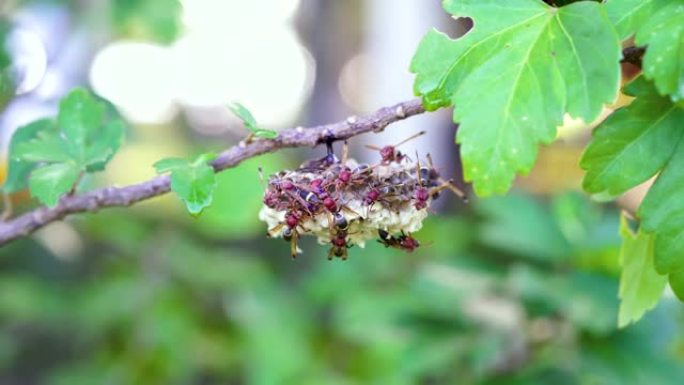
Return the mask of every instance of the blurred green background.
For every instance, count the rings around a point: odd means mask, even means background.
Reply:
[[[304,239],[304,253],[294,262],[284,241],[266,239],[264,225],[257,220],[262,190],[256,169],[262,165],[268,174],[320,154],[321,150],[289,150],[251,160],[220,175],[213,205],[198,218],[191,218],[171,195],[129,208],[77,216],[0,249],[0,385],[45,384],[555,384],[680,384],[684,378],[684,312],[671,293],[636,325],[617,330],[619,207],[592,204],[578,189],[581,174],[575,166],[589,129],[569,123],[556,146],[542,150],[539,167],[508,196],[463,204],[447,195],[416,237],[425,245],[411,255],[374,244],[350,250],[349,261],[326,261],[327,249]],[[4,145],[18,125],[55,112],[56,101],[72,86],[87,84],[114,104],[130,122],[127,143],[106,173],[86,182],[87,188],[104,184],[128,184],[153,176],[152,162],[169,155],[188,156],[237,143],[246,134],[223,107],[229,100],[242,99],[268,127],[330,122],[411,97],[410,77],[405,71],[415,44],[429,27],[446,22],[438,3],[409,0],[401,10],[384,0],[338,2],[273,0],[254,7],[247,2],[211,0],[4,1],[1,5],[0,104],[4,110],[0,120]],[[427,128],[430,134],[413,144],[419,150],[431,149],[445,175],[458,175],[457,154],[447,111],[407,122],[397,131],[414,132],[417,127]],[[383,80],[376,68],[399,72],[401,92]],[[368,141],[393,142],[403,137],[392,128],[383,139],[368,136],[354,140],[357,146]],[[11,197],[20,212],[33,205],[25,192]],[[354,156],[373,156],[356,148]],[[461,26],[451,23],[453,33],[462,32]]]

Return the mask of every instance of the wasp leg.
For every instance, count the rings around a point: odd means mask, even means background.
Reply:
[[[279,224],[268,230],[267,231],[267,237],[274,237],[277,232],[283,228],[285,224],[283,223],[279,223]]]
[[[426,134],[426,131],[423,130],[409,137],[394,145],[393,147],[398,147],[406,143],[407,142],[412,140],[425,134]]]
[[[449,189],[456,195],[461,198],[464,202],[468,202],[467,195],[461,190],[455,186],[451,180],[447,181],[439,179],[443,183],[438,186],[431,189],[430,191],[430,195],[437,193],[445,189]]]
[[[297,251],[297,245],[298,233],[295,229],[293,232],[292,230],[291,249],[291,255],[292,259],[296,259]]]

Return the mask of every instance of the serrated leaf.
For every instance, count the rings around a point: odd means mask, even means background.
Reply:
[[[171,172],[171,190],[175,192],[177,196],[183,200],[190,215],[199,215],[203,209],[211,204],[216,183],[214,170],[212,166],[207,163],[216,158],[216,155],[212,153],[200,154],[192,163],[183,159],[177,158],[168,158],[158,161],[154,166],[158,173]]]
[[[482,196],[508,191],[517,172],[528,173],[536,160],[538,142],[547,143],[555,138],[556,126],[561,124],[565,112],[590,122],[598,116],[604,103],[610,103],[616,96],[620,75],[620,48],[618,39],[600,4],[591,2],[579,2],[557,9],[537,0],[487,1],[466,0],[462,1],[446,0],[444,4],[447,11],[456,16],[468,16],[474,20],[475,26],[467,35],[455,41],[435,31],[430,32],[421,43],[410,68],[416,75],[414,89],[429,110],[451,104],[455,106],[454,121],[460,124],[457,140],[461,145],[465,179],[473,182],[476,192]]]
[[[631,104],[616,111],[594,131],[592,140],[585,152],[580,163],[581,167],[587,171],[582,185],[586,191],[595,194],[619,195],[652,177],[663,168],[674,152],[684,132],[684,110],[676,106],[666,97],[662,97],[651,83],[640,77],[627,87],[627,92],[636,97]]]
[[[42,119],[18,128],[12,136],[9,147],[8,156],[9,158],[7,178],[3,186],[3,191],[7,193],[12,193],[21,190],[26,187],[28,180],[28,176],[35,166],[35,162],[19,159],[16,155],[17,148],[22,144],[35,138],[39,132],[48,132],[55,129],[55,122],[49,119]]]
[[[78,178],[82,170],[76,165],[72,163],[57,163],[36,168],[31,174],[30,183],[31,194],[47,206],[52,207],[56,205],[62,195],[71,190]]]
[[[640,46],[648,46],[644,56],[642,66],[645,76],[654,80],[656,86],[662,94],[670,95],[674,102],[684,100],[684,0],[663,0],[657,3],[659,7],[656,11],[637,32],[635,39],[636,44]]]
[[[679,272],[669,274],[669,283],[671,288],[677,297],[680,301],[684,302],[684,270]]]
[[[189,167],[190,165],[188,161],[184,159],[178,158],[166,158],[156,162],[153,166],[158,174],[162,174],[160,173],[165,173],[180,168]]]
[[[609,0],[605,6],[607,14],[614,26],[621,40],[623,40],[634,34],[646,21],[653,11],[655,0]]]
[[[14,159],[30,162],[63,162],[72,159],[71,155],[68,151],[68,143],[55,131],[44,131],[36,133],[35,138],[18,144],[13,155]]]
[[[621,300],[619,310],[618,325],[621,329],[630,323],[638,321],[647,311],[655,307],[661,297],[667,282],[667,276],[660,275],[656,272],[653,264],[654,250],[654,236],[643,232],[641,228],[636,234],[632,231],[626,218],[621,218],[620,234],[623,240],[620,252],[620,261],[622,269],[620,279],[619,296]]]
[[[118,119],[110,122],[103,126],[97,136],[97,140],[90,146],[86,148],[85,161],[87,172],[102,171],[121,146],[123,144],[125,132],[125,123]]]
[[[28,177],[31,181],[36,173],[36,178],[44,178],[49,170],[55,175],[62,170],[67,176],[66,170],[78,169],[78,173],[100,171],[113,156],[123,142],[124,128],[123,122],[117,119],[105,122],[105,105],[84,89],[76,89],[61,100],[57,128],[42,126],[32,131],[32,135],[17,142],[12,151],[12,158],[15,162],[14,167],[10,166],[17,177],[25,176],[35,164],[51,165],[56,167],[44,169],[41,174],[34,172]],[[42,191],[31,193],[45,203],[54,204],[56,197]],[[29,182],[30,186],[47,186],[46,180],[39,180],[35,183]],[[65,177],[59,181],[68,179]],[[18,169],[16,165],[21,165]]]

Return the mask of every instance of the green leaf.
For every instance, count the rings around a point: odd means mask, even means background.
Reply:
[[[103,126],[97,136],[97,140],[90,146],[86,149],[85,163],[87,166],[87,172],[102,171],[118,150],[123,143],[125,135],[125,125],[123,121],[119,120],[114,120]]]
[[[482,196],[508,191],[517,172],[528,173],[537,157],[537,144],[552,142],[565,113],[591,122],[598,116],[604,103],[613,101],[617,93],[620,76],[620,45],[614,30],[600,4],[592,2],[579,2],[557,9],[537,0],[487,1],[466,0],[462,1],[446,0],[444,4],[447,11],[456,16],[470,16],[476,25],[467,35],[455,41],[436,31],[430,32],[421,43],[411,65],[411,71],[417,73],[414,88],[428,109],[454,104],[454,121],[460,124],[457,140],[461,145],[465,179],[473,182],[476,192]]]
[[[23,144],[35,138],[39,132],[48,132],[55,129],[55,122],[49,119],[43,119],[31,123],[21,127],[16,130],[11,139],[9,147],[9,154],[8,175],[2,190],[7,193],[12,193],[24,189],[27,184],[29,175],[35,167],[35,162],[21,159],[16,156],[17,148]]]
[[[46,205],[52,207],[56,205],[63,194],[71,190],[82,171],[80,167],[72,163],[58,163],[50,165],[42,166],[37,168],[31,173],[30,184],[31,194]]]
[[[672,100],[676,102],[684,99],[684,0],[664,0],[658,2],[659,8],[637,32],[635,41],[638,46],[648,46],[644,56],[642,68],[646,77],[653,79],[658,90],[663,94],[671,96]]]
[[[623,242],[620,252],[620,261],[622,268],[620,280],[619,296],[621,300],[619,309],[618,324],[620,328],[637,321],[649,310],[653,309],[660,299],[667,282],[667,276],[660,275],[656,272],[653,264],[654,252],[654,236],[643,232],[640,228],[637,234],[631,230],[627,219],[622,216],[621,221],[620,232]]]
[[[171,43],[176,39],[180,31],[182,7],[179,0],[116,0],[112,3],[114,24],[117,30],[128,37],[155,41],[166,44]]]
[[[199,215],[203,209],[211,204],[213,197],[213,192],[216,186],[215,174],[212,166],[207,164],[217,156],[211,153],[207,153],[200,155],[191,163],[183,159],[177,158],[167,158],[157,162],[154,166],[158,174],[159,173],[171,172],[171,190],[175,192],[177,196],[185,202],[187,209],[191,215]]]
[[[593,139],[583,155],[580,166],[587,171],[583,183],[584,190],[596,194],[606,193],[610,196],[616,196],[645,181],[653,176],[664,167],[674,152],[684,131],[684,110],[675,106],[668,98],[660,96],[653,85],[641,76],[627,87],[627,92],[637,97],[631,104],[616,111],[594,131]]]
[[[670,286],[677,297],[680,301],[684,302],[684,270],[679,272],[671,273],[669,276],[669,282]]]
[[[38,133],[34,139],[17,144],[16,149],[13,155],[15,159],[30,162],[63,162],[72,159],[71,155],[68,151],[68,144],[56,131],[43,131]]]
[[[636,32],[646,21],[653,11],[655,0],[609,0],[605,6],[608,17],[615,27],[621,40],[625,40]]]
[[[91,137],[98,133],[104,117],[104,105],[98,101],[85,89],[78,88],[74,90],[60,102],[60,108],[58,118],[59,127],[65,138],[69,143],[69,148],[75,160],[81,163],[86,163],[86,147],[89,143]]]
[[[229,109],[241,120],[242,120],[245,127],[246,128],[253,133],[254,136],[263,138],[268,139],[275,139],[278,135],[277,131],[263,129],[258,127],[256,120],[250,111],[246,107],[239,103],[235,102],[229,105]]]
[[[642,220],[642,225],[645,230],[656,234],[655,245],[655,266],[658,273],[665,274],[684,270],[684,158],[684,143],[680,141],[673,156],[665,167],[644,199],[638,211],[639,216]]]
[[[160,174],[175,170],[175,169],[189,167],[190,165],[188,161],[184,159],[178,158],[165,158],[155,163],[153,166],[155,168],[156,172]]]
[[[39,122],[27,129],[18,131],[11,147],[10,181],[14,184],[12,188],[24,187],[23,181],[36,164],[56,166],[44,169],[41,173],[33,172],[28,178],[45,178],[47,171],[51,172],[52,178],[60,181],[67,180],[74,168],[78,170],[77,174],[102,170],[122,144],[124,135],[124,123],[117,119],[105,121],[105,105],[86,90],[78,88],[74,90],[60,102],[57,130],[52,121]],[[40,199],[43,203],[54,204],[57,198],[43,191],[37,192],[32,191],[32,195]],[[42,187],[50,185],[44,179],[28,185]],[[63,178],[54,177],[60,173],[64,174]],[[68,191],[72,186],[67,189],[58,189],[54,191]]]

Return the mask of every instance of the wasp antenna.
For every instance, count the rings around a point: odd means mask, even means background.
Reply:
[[[407,142],[412,140],[425,134],[427,133],[425,132],[427,131],[423,130],[409,137],[394,145],[394,147],[398,147],[406,143]]]
[[[420,170],[420,162],[418,157],[418,153],[416,150],[416,174],[418,179],[419,185],[420,186],[422,186],[422,180]]]
[[[366,144],[365,147],[372,150],[376,151],[380,151],[381,149],[381,148],[374,145],[372,145]]]
[[[462,199],[465,203],[468,203],[468,198],[464,191],[463,191],[454,185],[453,180],[450,180],[446,181],[441,179],[439,180],[443,183],[440,187],[436,187],[437,191],[437,192],[446,188],[450,190],[456,195]]]
[[[430,168],[435,169],[434,165],[433,160],[430,153],[428,153],[427,152],[426,157],[428,161],[428,165],[429,163]]]

